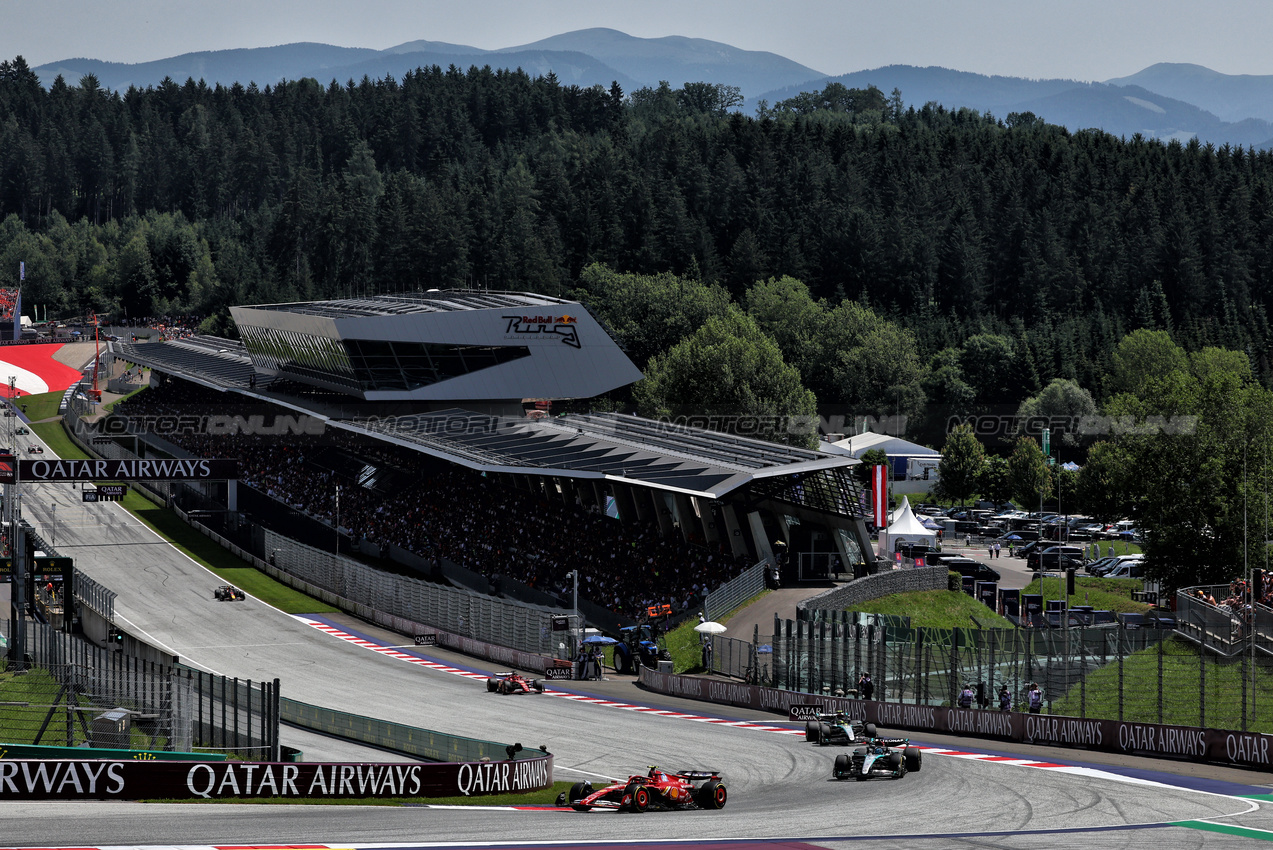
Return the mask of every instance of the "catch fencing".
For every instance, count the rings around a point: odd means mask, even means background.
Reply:
[[[386,572],[332,552],[314,548],[266,530],[265,537],[267,551],[271,552],[271,564],[279,570],[327,593],[314,594],[324,601],[338,605],[353,600],[374,610],[414,622],[431,625],[455,634],[530,653],[555,657],[569,657],[569,649],[553,631],[553,618],[567,612],[505,601],[476,593]]]
[[[11,677],[0,688],[0,724],[6,742],[188,752],[196,749],[226,753],[253,760],[277,760],[279,755],[278,680],[267,682],[233,679],[175,665],[164,665],[93,645],[37,622],[28,622],[27,656],[24,675]],[[6,634],[12,623],[0,620]]]
[[[853,695],[861,672],[870,672],[876,699],[927,706],[956,706],[963,688],[970,685],[978,698],[972,707],[998,707],[997,691],[1007,684],[1011,708],[1024,711],[1030,685],[1037,682],[1044,696],[1044,712],[1072,717],[1235,729],[1273,729],[1273,693],[1263,684],[1273,667],[1267,658],[1231,658],[1190,651],[1186,645],[1168,640],[1170,630],[1106,628],[1056,629],[941,629],[900,627],[872,615],[838,611],[816,611],[809,621],[774,620],[772,679],[775,687],[816,694]]]

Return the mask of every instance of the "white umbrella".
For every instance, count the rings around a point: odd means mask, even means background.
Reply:
[[[719,623],[713,621],[701,622],[693,628],[697,632],[707,634],[717,634],[725,632],[727,630],[725,626]]]

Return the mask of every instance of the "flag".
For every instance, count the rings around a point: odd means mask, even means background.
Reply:
[[[20,260],[20,281],[25,281],[25,262]]]
[[[874,465],[872,469],[872,476],[874,525],[878,528],[886,528],[888,523],[888,478],[886,465]]]

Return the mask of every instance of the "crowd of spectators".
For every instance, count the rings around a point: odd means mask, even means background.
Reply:
[[[19,290],[15,289],[0,288],[0,319],[11,321],[13,320],[19,297]]]
[[[321,436],[294,435],[262,436],[211,434],[194,429],[161,435],[193,454],[206,457],[232,457],[240,460],[240,481],[305,514],[339,526],[353,536],[381,545],[393,544],[429,560],[440,556],[498,582],[503,576],[569,600],[572,589],[571,571],[578,570],[580,597],[636,619],[651,606],[669,604],[677,612],[699,606],[704,595],[751,565],[748,558],[735,557],[727,548],[661,534],[657,525],[608,517],[595,506],[509,485],[502,477],[489,477],[408,449],[329,427]],[[183,382],[173,382],[131,398],[115,412],[137,417],[262,414],[260,405],[235,409],[223,403],[209,406],[205,390]],[[370,466],[382,472],[367,483],[337,470]]]

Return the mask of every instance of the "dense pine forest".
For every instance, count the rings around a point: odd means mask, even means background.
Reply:
[[[944,108],[902,109],[900,95],[837,86],[740,115],[737,89],[697,82],[629,92],[572,86],[519,72],[427,67],[399,79],[211,87],[192,81],[112,93],[89,78],[43,86],[20,58],[0,63],[0,285],[13,286],[25,262],[24,302],[57,317],[96,312],[129,319],[179,313],[202,317],[205,331],[232,334],[227,305],[451,287],[527,290],[584,299],[648,375],[623,397],[592,401],[662,414],[690,411],[910,417],[906,436],[948,448],[945,496],[1015,495],[1027,503],[1050,493],[1101,517],[1137,516],[1158,574],[1174,583],[1226,576],[1240,560],[1248,516],[1273,455],[1269,311],[1273,297],[1273,153],[1067,131],[1027,113],[1000,117]],[[1034,437],[1008,426],[987,458],[969,431],[947,442],[954,416],[1004,413],[1106,417],[1094,432],[1057,434],[1057,451],[1085,463],[1081,473],[1050,471]],[[772,435],[807,443],[809,434]]]
[[[520,72],[423,68],[403,78],[321,85],[312,79],[214,89],[192,80],[119,93],[103,90],[88,76],[72,86],[60,78],[44,88],[20,58],[0,64],[0,284],[16,284],[19,259],[27,262],[25,301],[61,315],[91,310],[135,317],[183,311],[216,318],[230,304],[462,285],[568,294],[595,263],[621,273],[665,274],[719,288],[740,304],[755,282],[790,276],[830,310],[846,299],[902,327],[928,382],[927,402],[952,393],[1014,404],[1059,376],[1104,396],[1112,348],[1130,329],[1164,329],[1188,351],[1216,344],[1247,351],[1260,378],[1270,378],[1268,312],[1273,289],[1273,153],[1067,132],[1027,114],[998,118],[965,111],[900,109],[900,97],[837,87],[762,109],[756,118],[732,112],[737,93],[724,86],[693,84],[632,92],[575,87]],[[969,375],[968,340],[989,348],[977,356],[1007,363],[1006,376]],[[950,390],[949,352],[962,358],[964,386]]]

